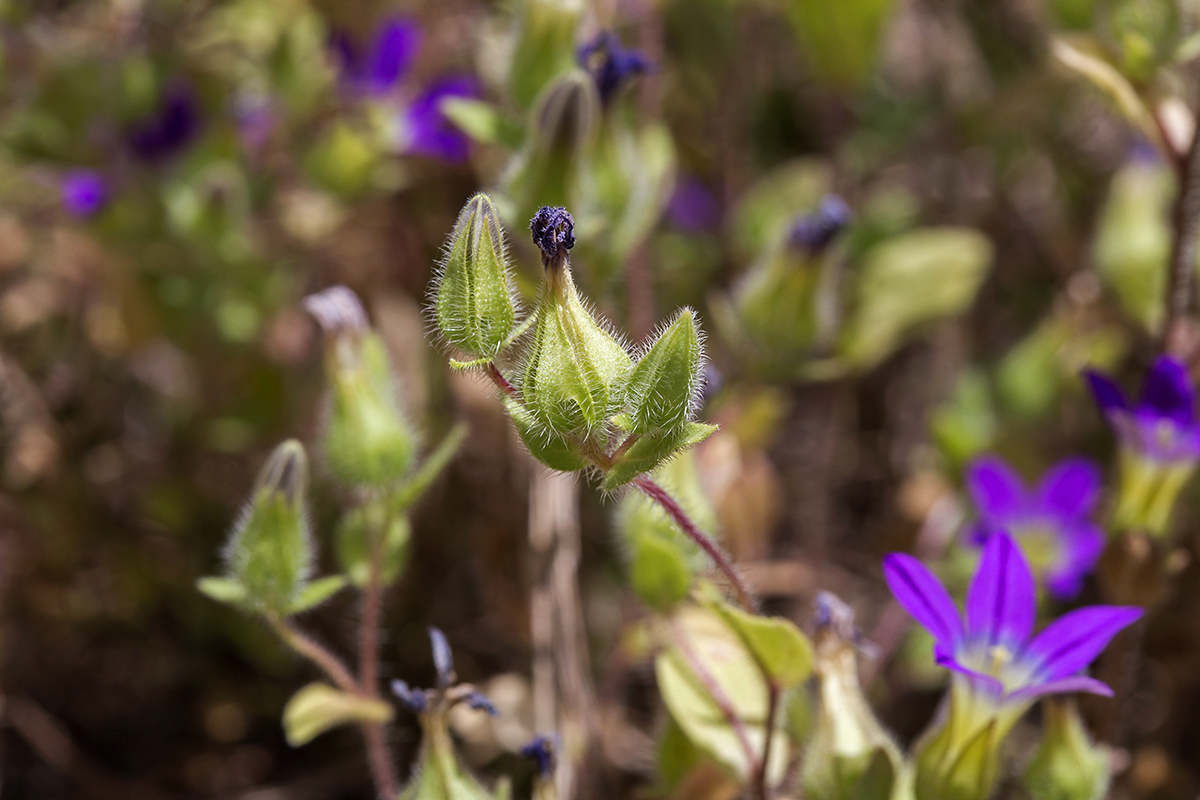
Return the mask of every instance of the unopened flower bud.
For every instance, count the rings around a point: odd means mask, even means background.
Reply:
[[[307,298],[305,304],[327,333],[326,364],[331,387],[331,407],[325,433],[324,446],[328,468],[337,479],[351,486],[387,487],[394,484],[410,471],[416,444],[415,435],[401,411],[395,389],[395,379],[382,338],[367,327],[366,316],[356,296],[348,288],[338,286]]]
[[[638,360],[629,377],[626,391],[630,422],[629,430],[639,434],[654,430],[673,430],[687,422],[696,408],[703,356],[700,335],[692,309],[684,307],[669,325],[664,328]]]
[[[228,576],[244,587],[246,600],[259,611],[285,612],[299,596],[312,569],[313,551],[304,505],[307,488],[307,459],[302,445],[297,440],[287,440],[276,448],[260,472],[249,504],[234,529],[225,556]]]
[[[822,592],[818,597],[818,625],[815,637],[815,671],[818,678],[820,705],[813,735],[805,760],[802,780],[807,796],[815,800],[848,800],[861,797],[896,799],[910,797],[908,769],[897,746],[874,716],[859,684],[856,652],[859,639],[852,610],[831,594]]]
[[[1073,701],[1053,699],[1043,703],[1045,730],[1041,744],[1025,773],[1024,782],[1033,800],[1099,800],[1107,794],[1111,776],[1110,755],[1107,747],[1093,743],[1089,738]]]
[[[530,225],[546,266],[536,313],[537,317],[520,380],[523,399],[535,425],[559,436],[596,430],[620,407],[624,398],[624,384],[633,362],[621,344],[596,320],[580,298],[568,266],[567,252],[574,242],[572,218],[564,209],[542,208]]]
[[[841,198],[833,194],[823,197],[816,211],[798,218],[789,233],[789,245],[810,253],[817,253],[828,247],[832,242],[853,220],[853,213]]]
[[[470,199],[462,210],[451,234],[434,290],[434,316],[439,329],[449,343],[475,358],[490,358],[495,356],[513,329],[516,313],[510,266],[506,256],[503,234],[496,206],[486,194],[480,193]]]
[[[557,75],[572,66],[576,26],[585,8],[584,0],[525,0],[519,4],[518,36],[511,63],[510,82],[513,98],[520,108],[526,108],[532,103],[543,86]]]

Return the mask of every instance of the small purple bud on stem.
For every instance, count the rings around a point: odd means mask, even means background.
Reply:
[[[552,735],[538,735],[519,751],[520,756],[535,763],[539,778],[546,780],[552,777],[555,768],[558,748],[557,737]]]
[[[573,217],[564,207],[546,207],[539,208],[531,220],[530,227],[533,241],[541,251],[545,269],[559,270],[567,263],[569,250],[575,245]]]

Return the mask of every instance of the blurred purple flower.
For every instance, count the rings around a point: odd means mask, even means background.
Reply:
[[[452,77],[443,79],[429,87],[404,110],[403,115],[405,143],[403,149],[409,153],[436,158],[450,162],[461,162],[468,158],[471,140],[446,117],[441,108],[443,101],[452,98],[473,98],[479,95],[475,79],[468,77]]]
[[[178,153],[195,137],[200,125],[200,115],[192,92],[183,83],[175,83],[160,97],[157,107],[148,115],[134,124],[128,131],[127,141],[134,154],[143,160],[150,162],[160,161]]]
[[[578,63],[593,75],[602,104],[607,105],[624,83],[633,77],[649,71],[653,66],[652,62],[636,50],[625,48],[615,33],[607,31],[599,34],[591,41],[579,48],[577,56]]]
[[[789,235],[789,243],[794,247],[812,253],[819,253],[829,246],[832,242],[853,220],[853,213],[841,198],[835,195],[829,194],[823,197],[818,207],[814,212],[799,217],[794,223]]]
[[[61,200],[63,207],[70,215],[81,218],[89,217],[100,211],[110,200],[110,189],[107,182],[100,173],[92,170],[80,169],[65,174],[60,183]]]
[[[717,198],[702,181],[694,177],[689,177],[678,182],[669,202],[667,210],[669,219],[676,227],[691,233],[699,233],[713,230],[720,222],[721,211]]]
[[[364,52],[345,32],[335,31],[330,37],[330,46],[336,56],[343,83],[350,88],[374,94],[383,94],[395,87],[407,74],[416,58],[421,42],[421,28],[415,20],[395,17],[385,20],[377,30],[369,47]]]
[[[1028,491],[1020,478],[1005,461],[995,456],[985,456],[972,464],[965,474],[966,487],[980,515],[967,537],[974,544],[983,546],[995,535],[1006,532],[1013,536],[1050,593],[1060,599],[1069,599],[1079,594],[1083,579],[1094,567],[1103,549],[1105,540],[1103,532],[1089,520],[1100,495],[1101,477],[1098,467],[1088,459],[1068,458],[1051,469],[1033,491]]]
[[[1116,432],[1123,446],[1142,457],[1158,463],[1194,463],[1200,459],[1200,428],[1195,411],[1195,387],[1183,364],[1170,356],[1160,356],[1147,373],[1139,400],[1135,406],[1115,382],[1101,373],[1089,370],[1084,373],[1097,404]]]
[[[271,139],[279,120],[273,104],[270,98],[259,96],[245,96],[237,99],[233,110],[239,139],[244,149],[251,154],[258,154]]]
[[[936,662],[967,679],[971,694],[977,698],[976,713],[994,711],[1007,706],[1027,706],[1033,699],[1050,694],[1082,691],[1111,697],[1112,691],[1106,684],[1081,674],[1118,632],[1143,616],[1136,607],[1095,606],[1078,609],[1058,618],[1031,639],[1036,609],[1036,593],[1032,573],[1019,547],[1002,531],[989,539],[967,593],[965,626],[958,608],[941,582],[920,560],[906,554],[892,553],[884,559],[885,578],[898,603],[934,637]]]

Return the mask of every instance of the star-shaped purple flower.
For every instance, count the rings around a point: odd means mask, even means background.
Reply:
[[[1020,549],[1009,535],[999,531],[988,539],[977,571],[967,592],[965,623],[947,589],[921,561],[907,554],[893,553],[884,558],[884,576],[898,603],[934,636],[936,662],[965,678],[978,712],[991,717],[1004,710],[1023,712],[1033,700],[1042,695],[1082,691],[1111,697],[1112,691],[1106,684],[1081,674],[1118,632],[1141,617],[1143,610],[1133,607],[1097,606],[1082,608],[1065,614],[1031,638],[1036,613],[1036,593],[1032,572]]]
[[[90,217],[102,210],[110,198],[110,189],[108,183],[100,173],[92,170],[82,169],[72,171],[64,175],[60,183],[61,200],[63,207],[70,215],[80,218]]]
[[[1088,459],[1072,458],[1060,462],[1045,475],[1035,489],[1030,491],[1007,463],[995,456],[985,456],[974,462],[967,470],[965,477],[966,487],[979,513],[978,519],[968,534],[968,541],[981,546],[1003,530],[1012,535],[1050,593],[1060,599],[1069,599],[1079,594],[1083,579],[1092,570],[1104,547],[1105,535],[1089,518],[1100,496],[1101,476],[1098,467]]]
[[[633,77],[649,71],[653,65],[651,61],[636,50],[625,48],[614,32],[602,32],[591,41],[579,48],[577,55],[578,63],[591,73],[596,84],[598,93],[603,104],[607,105],[617,93],[619,89]]]
[[[1158,358],[1147,373],[1138,402],[1134,404],[1114,381],[1099,372],[1088,370],[1084,374],[1099,407],[1114,428],[1122,444],[1144,457],[1160,462],[1194,462],[1200,459],[1200,431],[1195,408],[1195,387],[1184,365],[1173,357],[1163,355]]]
[[[442,102],[452,98],[473,98],[478,96],[478,88],[474,79],[469,77],[450,77],[433,84],[414,100],[403,113],[404,150],[409,153],[435,158],[449,162],[461,162],[468,158],[470,147],[470,139],[448,119],[442,110]]]
[[[394,17],[383,21],[366,50],[357,45],[349,35],[341,31],[334,32],[330,38],[330,46],[336,57],[343,84],[348,88],[373,94],[384,94],[394,88],[408,73],[420,49],[421,31],[417,21]]]

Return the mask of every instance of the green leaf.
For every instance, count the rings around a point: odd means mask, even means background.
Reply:
[[[695,573],[689,566],[686,554],[672,541],[651,533],[636,536],[631,563],[631,584],[638,597],[650,608],[660,611],[667,611],[687,597]]]
[[[407,511],[428,489],[455,456],[469,433],[469,426],[465,423],[460,423],[454,426],[434,451],[429,454],[415,472],[394,495],[388,504],[394,513]]]
[[[714,612],[695,606],[682,606],[666,626],[671,644],[656,657],[655,665],[659,688],[671,716],[693,743],[737,779],[745,783],[752,777],[755,763],[764,749],[768,688],[760,669],[740,638]],[[769,783],[777,783],[787,767],[787,737],[780,729],[773,734],[769,765]],[[714,684],[742,725],[751,752],[746,752],[741,740],[708,686]]]
[[[1103,45],[1095,39],[1084,37],[1058,37],[1053,40],[1051,47],[1054,58],[1063,66],[1083,77],[1110,99],[1121,114],[1141,131],[1144,136],[1155,142],[1161,141],[1153,117],[1135,88],[1120,71],[1102,57]]]
[[[839,346],[840,356],[859,369],[875,366],[901,345],[904,337],[920,324],[964,312],[972,302],[986,274],[992,258],[992,246],[988,239],[976,231],[963,228],[926,228],[895,236],[868,251],[857,273],[854,308]]]
[[[391,720],[393,713],[391,705],[381,700],[349,694],[323,683],[312,683],[300,689],[288,702],[283,711],[283,725],[288,743],[293,747],[299,747],[327,730],[341,725],[361,722],[384,723]]]
[[[800,683],[812,673],[813,649],[806,636],[791,622],[783,618],[752,615],[723,602],[715,602],[709,606],[719,614],[728,626],[736,632],[766,675],[780,688],[789,688]]]
[[[333,575],[318,579],[308,584],[289,610],[289,614],[298,614],[320,605],[346,586],[347,578],[341,575]]]
[[[719,426],[702,423],[689,422],[676,431],[660,431],[642,435],[625,453],[622,457],[605,475],[603,486],[604,491],[612,491],[628,483],[640,475],[654,470],[678,452],[702,441],[717,430]]]
[[[220,577],[202,577],[195,582],[197,589],[210,598],[226,604],[241,608],[249,607],[247,590],[241,583],[233,579]]]
[[[494,106],[484,101],[469,98],[451,97],[441,101],[440,110],[453,124],[477,142],[494,143],[503,139],[503,124],[501,116]]]
[[[892,0],[844,0],[838,3],[831,3],[826,0],[794,0],[788,4],[797,35],[802,44],[802,51],[808,56],[809,66],[819,78],[842,88],[855,88],[867,78],[874,65],[883,29],[892,7]]]

